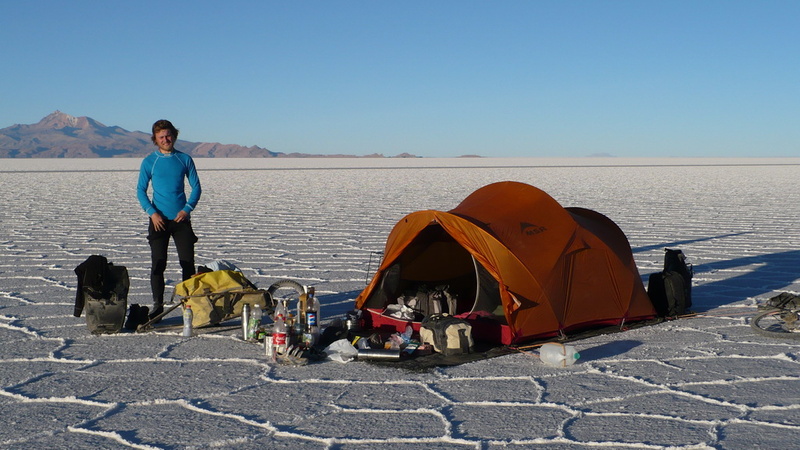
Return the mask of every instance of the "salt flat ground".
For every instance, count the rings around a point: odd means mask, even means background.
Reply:
[[[192,219],[198,236],[197,263],[223,259],[235,262],[255,284],[263,287],[287,277],[317,288],[326,321],[349,310],[369,276],[371,252],[380,251],[391,228],[407,213],[423,209],[450,210],[476,188],[501,180],[523,181],[545,190],[563,205],[590,208],[609,216],[628,234],[642,278],[661,268],[664,247],[682,248],[695,267],[694,307],[702,316],[577,341],[582,360],[571,368],[548,368],[532,355],[521,353],[420,373],[355,361],[345,364],[329,361],[301,367],[270,365],[259,346],[216,333],[186,339],[172,332],[90,336],[83,318],[72,317],[76,283],[73,268],[94,253],[128,267],[132,284],[129,303],[149,304],[146,218],[135,199],[138,160],[2,160],[0,166],[3,214],[0,218],[0,408],[0,446],[7,448],[333,448],[337,449],[652,448],[793,448],[800,442],[800,342],[758,336],[747,326],[758,302],[783,291],[800,292],[800,206],[799,159],[580,159],[487,159],[197,160],[205,193]],[[174,253],[168,274],[171,286],[179,275]]]

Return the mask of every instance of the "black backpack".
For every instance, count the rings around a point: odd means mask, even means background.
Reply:
[[[647,293],[658,315],[662,317],[673,317],[685,314],[692,305],[691,294],[691,282],[693,275],[693,267],[686,263],[686,257],[680,249],[665,249],[664,270],[649,276]]]
[[[85,308],[87,326],[93,334],[117,333],[123,326],[127,310],[127,298],[130,280],[126,267],[112,265],[105,257],[98,255],[93,255],[74,269],[77,276],[77,289],[74,316],[79,318]]]

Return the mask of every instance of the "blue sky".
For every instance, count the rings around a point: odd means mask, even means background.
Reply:
[[[135,1],[41,1],[0,4],[0,34],[5,62],[0,75],[0,127],[35,122],[56,110],[143,132],[158,118],[172,119],[186,140],[261,146],[279,152],[370,154],[394,155],[405,152],[427,157],[448,157],[470,154],[499,157],[612,155],[617,156],[797,156],[800,145],[800,2],[794,1],[336,1]]]

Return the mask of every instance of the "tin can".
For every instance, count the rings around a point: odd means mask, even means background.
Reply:
[[[275,354],[275,349],[272,336],[270,334],[266,334],[264,338],[265,354],[268,360],[274,360]]]

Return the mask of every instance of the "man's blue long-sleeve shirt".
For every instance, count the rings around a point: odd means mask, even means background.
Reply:
[[[137,187],[137,197],[142,208],[149,216],[157,212],[169,220],[174,220],[179,211],[183,210],[189,213],[194,210],[200,198],[202,190],[193,159],[187,154],[174,150],[169,154],[164,154],[159,151],[155,151],[146,157],[142,162]],[[191,190],[190,196],[187,201],[184,180],[188,180]],[[152,184],[152,201],[147,192],[149,184]]]

